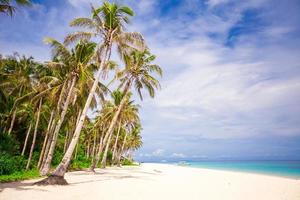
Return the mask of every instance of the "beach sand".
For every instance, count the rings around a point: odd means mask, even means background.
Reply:
[[[120,168],[114,167],[102,170],[98,169],[95,174],[90,172],[80,171],[67,173],[65,177],[70,184],[66,186],[34,186],[31,184],[40,179],[12,183],[0,184],[0,200],[88,200],[155,200],[159,199],[182,200],[264,200],[300,200],[300,180],[287,178],[255,174],[214,170],[202,169],[169,165],[165,164],[142,164],[141,166],[135,167],[126,167]]]

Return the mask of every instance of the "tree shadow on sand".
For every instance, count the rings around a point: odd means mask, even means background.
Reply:
[[[0,193],[4,191],[6,189],[24,190],[32,190],[47,191],[47,190],[40,188],[33,187],[32,188],[33,184],[32,182],[27,183],[29,182],[11,182],[9,183],[1,183],[0,186]]]

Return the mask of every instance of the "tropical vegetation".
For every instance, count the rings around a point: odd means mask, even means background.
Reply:
[[[52,47],[52,61],[38,62],[31,57],[27,57],[16,54],[9,56],[0,56],[0,177],[0,181],[16,180],[39,175],[49,176],[36,184],[68,184],[63,177],[68,170],[75,170],[85,168],[94,171],[96,167],[104,168],[108,165],[114,165],[121,166],[133,163],[132,156],[133,152],[142,146],[142,126],[139,113],[140,106],[133,100],[136,96],[143,100],[144,90],[153,98],[160,87],[158,79],[162,74],[161,68],[155,64],[155,57],[147,46],[145,41],[140,33],[127,31],[126,27],[134,13],[131,8],[114,3],[105,2],[99,7],[91,7],[91,16],[77,18],[70,22],[71,26],[78,28],[76,32],[68,34],[62,42],[52,38],[45,38],[45,43]],[[13,15],[10,9],[1,5],[10,6],[10,0],[0,0],[0,11]],[[119,55],[120,62],[112,60],[112,55]],[[27,0],[15,2],[26,4]]]

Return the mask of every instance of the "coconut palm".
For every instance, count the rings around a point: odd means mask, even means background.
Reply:
[[[12,132],[14,127],[18,106],[27,95],[35,93],[32,89],[33,84],[33,80],[35,76],[35,69],[37,65],[34,61],[32,57],[27,58],[23,56],[23,58],[17,54],[12,57],[7,59],[6,63],[4,65],[2,70],[0,82],[0,86],[1,90],[7,94],[6,96],[11,104],[9,104],[10,110],[7,120],[8,135]]]
[[[155,89],[157,89],[160,87],[159,83],[157,79],[150,74],[154,72],[158,74],[158,75],[162,75],[162,71],[159,66],[151,63],[155,60],[155,56],[150,54],[148,50],[141,51],[143,52],[135,51],[132,52],[128,55],[123,56],[126,66],[124,70],[117,74],[117,78],[119,78],[121,82],[121,86],[124,86],[123,93],[123,97],[111,121],[108,129],[104,139],[105,144],[114,129],[117,122],[119,116],[127,100],[126,98],[125,98],[130,91],[131,86],[134,85],[135,88],[141,99],[142,99],[142,88],[146,88],[149,93],[150,97],[154,97],[155,93]]]
[[[107,62],[109,60],[113,43],[115,43],[116,39],[122,37],[123,41],[129,41],[128,37],[122,34],[125,24],[129,21],[128,17],[133,15],[133,11],[128,7],[121,7],[114,3],[104,2],[102,6],[97,9],[92,8],[92,18],[83,18],[75,19],[72,23],[71,21],[71,26],[83,26],[88,28],[93,32],[78,32],[74,34],[70,35],[66,38],[66,43],[71,42],[76,40],[82,38],[88,39],[95,36],[101,39],[101,43],[98,46],[97,55],[97,59],[99,63],[99,68],[95,76],[95,79],[90,91],[78,123],[74,132],[72,140],[61,162],[56,169],[52,174],[52,178],[62,180],[65,173],[70,162],[72,156],[80,135],[80,133],[93,97],[95,93],[100,77],[101,73],[106,70]],[[127,43],[123,42],[119,46],[120,50]],[[138,36],[134,36],[138,39],[139,34],[132,34]],[[43,181],[47,183],[47,180]],[[63,183],[67,183],[64,180]]]
[[[26,170],[30,169],[29,168],[33,153],[35,145],[37,133],[38,128],[40,120],[40,116],[42,104],[42,98],[40,98],[38,105],[37,111],[37,115],[35,125],[33,136],[32,143],[30,150],[29,156],[26,167]]]
[[[128,92],[127,97],[125,97],[124,98],[122,93],[118,91],[115,91],[112,95],[114,102],[110,109],[106,115],[108,115],[110,119],[106,123],[110,123],[113,117],[119,106],[122,99],[126,98],[126,103],[125,104],[119,115],[118,120],[119,126],[115,128],[115,131],[118,138],[120,131],[122,125],[130,125],[130,124],[135,122],[139,122],[138,109],[138,105],[134,105],[132,100],[131,102],[130,100],[131,94],[129,93]],[[108,140],[106,143],[105,149],[102,160],[101,167],[104,168],[106,167],[106,162],[109,145],[110,145],[112,136],[113,136],[113,132],[108,136]],[[115,146],[117,145],[117,137],[116,139]]]
[[[15,5],[13,5],[11,0],[0,0],[0,14],[1,12],[5,13],[10,16],[14,16],[13,15],[16,10],[16,9]],[[15,0],[14,3],[18,5],[24,6],[28,6],[31,5],[31,4],[29,0]]]
[[[126,130],[123,139],[122,144],[119,150],[116,160],[117,165],[120,166],[120,161],[122,156],[126,151],[135,150],[141,147],[142,143],[141,137],[140,132],[141,134],[141,126],[138,122],[137,124],[133,125],[130,130]]]
[[[53,39],[47,38],[46,41],[52,45],[54,52],[54,56],[59,60],[56,63],[52,62],[51,64],[61,65],[68,69],[68,72],[64,81],[66,84],[66,97],[63,104],[62,110],[56,124],[53,134],[53,138],[51,143],[49,149],[46,160],[43,164],[41,171],[41,175],[46,175],[49,171],[51,163],[59,132],[60,130],[70,104],[72,95],[74,96],[73,91],[75,89],[78,79],[83,80],[90,78],[91,74],[89,69],[87,69],[92,67],[91,59],[94,55],[94,50],[96,46],[95,43],[83,41],[79,42],[73,50],[69,50],[61,43]]]

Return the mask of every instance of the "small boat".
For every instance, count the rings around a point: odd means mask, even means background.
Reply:
[[[188,162],[184,161],[180,161],[180,163],[179,161],[177,165],[182,166],[189,166],[190,164]]]

